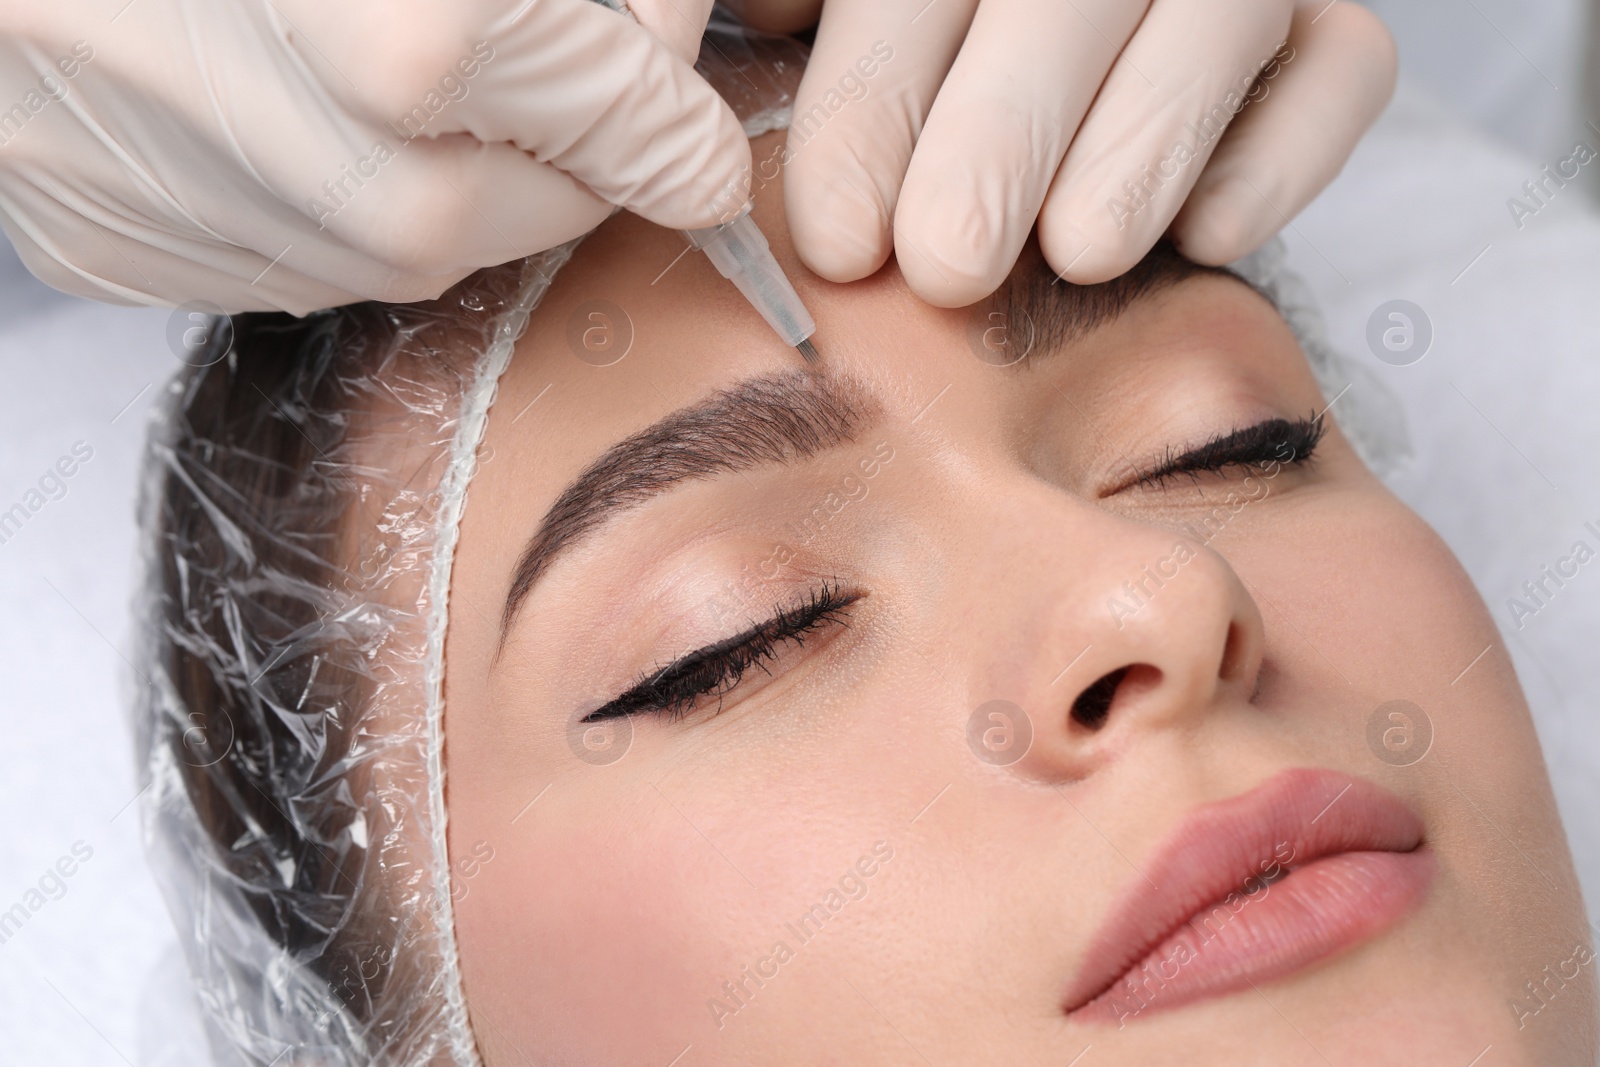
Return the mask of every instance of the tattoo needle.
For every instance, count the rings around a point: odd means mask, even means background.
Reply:
[[[820,356],[810,338],[816,326],[771,252],[767,240],[750,216],[752,204],[748,203],[736,218],[715,226],[681,231],[693,247],[705,251],[722,275],[732,281],[786,343],[796,348],[808,363],[816,363]],[[638,21],[626,0],[595,0],[602,5]]]
[[[751,205],[747,204],[738,217],[716,226],[681,231],[693,247],[704,251],[723,276],[733,281],[740,291],[786,343],[796,348],[808,363],[815,363],[820,357],[810,338],[815,331],[815,323],[770,250],[767,240],[751,217]]]

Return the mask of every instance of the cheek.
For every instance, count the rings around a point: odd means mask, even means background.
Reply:
[[[1411,792],[1428,806],[1430,823],[1461,832],[1460,858],[1481,869],[1472,881],[1480,887],[1536,888],[1520,871],[1509,883],[1499,863],[1514,871],[1524,862],[1498,833],[1482,833],[1483,821],[1516,828],[1522,847],[1561,850],[1561,837],[1532,720],[1504,644],[1481,596],[1446,544],[1413,513],[1385,495],[1352,495],[1334,508],[1309,508],[1303,536],[1282,537],[1244,574],[1273,606],[1262,605],[1271,628],[1276,617],[1278,646],[1291,670],[1322,683],[1300,703],[1313,708],[1331,743],[1356,761],[1353,769]],[[1421,710],[1432,744],[1412,763],[1389,764],[1375,748],[1369,722],[1388,701],[1405,700]]]
[[[707,929],[702,916],[725,913],[705,901],[736,893],[738,878],[697,833],[646,787],[637,804],[607,804],[615,819],[588,819],[577,806],[548,795],[497,842],[495,861],[485,866],[456,911],[465,986],[479,1040],[493,1048],[499,1036],[539,1062],[647,1062],[675,1040],[679,1048],[695,1038],[709,975],[717,973],[726,929]]]
[[[1222,548],[1254,589],[1281,658],[1320,674],[1333,672],[1342,690],[1374,704],[1401,697],[1421,704],[1462,695],[1460,686],[1450,691],[1452,681],[1497,635],[1480,595],[1446,545],[1415,514],[1381,490],[1349,490],[1284,502],[1284,515],[1237,552]],[[1520,700],[1513,678],[1500,658],[1492,654],[1474,666],[1471,676],[1492,687],[1495,701]]]

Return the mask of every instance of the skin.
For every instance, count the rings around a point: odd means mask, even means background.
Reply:
[[[488,1064],[1065,1064],[1090,1045],[1093,1064],[1463,1064],[1569,1064],[1592,1063],[1595,1047],[1593,961],[1520,1026],[1508,1002],[1590,939],[1533,726],[1504,648],[1476,591],[1440,539],[1368,473],[1335,425],[1308,467],[1283,466],[1174,579],[1120,627],[1106,604],[1242,483],[1240,470],[1113,492],[1130,468],[1267,417],[1305,417],[1325,404],[1290,332],[1267,301],[1232,279],[1197,277],[1160,292],[1060,351],[1001,368],[975,359],[968,337],[976,312],[929,307],[910,292],[893,262],[865,281],[835,286],[808,273],[794,256],[775,194],[756,216],[816,320],[826,372],[854,376],[882,411],[857,440],[793,465],[697,480],[622,515],[557,559],[530,594],[497,659],[499,616],[519,553],[562,488],[611,445],[673,411],[752,375],[791,370],[800,363],[700,256],[682,258],[680,237],[621,213],[586,240],[544,300],[501,383],[455,553],[447,650],[447,770],[457,934],[473,1027]],[[1141,1016],[1121,1030],[1065,1018],[1060,998],[1095,934],[1173,826],[1198,805],[1235,796],[1294,766],[1365,776],[1420,814],[1439,872],[1418,907],[1373,940],[1259,987]],[[597,767],[574,756],[567,723],[659,666],[803,599],[823,580],[866,594],[846,614],[728,692],[672,724],[641,714],[624,757]],[[893,456],[785,567],[741,598],[724,590],[882,442]],[[635,338],[625,359],[602,368],[573,357],[565,324],[581,303],[598,297],[626,309]],[[976,759],[965,730],[975,707],[995,698],[1026,708],[1035,738],[1025,758],[1002,767]],[[1381,761],[1366,744],[1367,718],[1393,698],[1423,707],[1435,730],[1431,750],[1407,767]],[[893,853],[804,945],[786,930],[880,842]],[[1098,731],[1071,719],[1072,700],[1098,676],[1136,666]],[[710,1003],[781,940],[794,952],[737,1011],[717,1016]]]

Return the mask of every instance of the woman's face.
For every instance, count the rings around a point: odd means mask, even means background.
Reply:
[[[1237,280],[1153,260],[1126,282],[1073,290],[1027,259],[995,307],[938,310],[912,297],[894,265],[850,286],[817,281],[793,257],[773,186],[755,213],[817,322],[821,365],[809,369],[678,235],[619,214],[584,243],[543,302],[502,381],[454,557],[446,690],[449,830],[460,954],[474,1029],[489,1064],[1574,1063],[1593,1057],[1594,964],[1572,870],[1531,723],[1504,649],[1477,594],[1443,543],[1363,468],[1329,412],[1291,333],[1268,302]]]

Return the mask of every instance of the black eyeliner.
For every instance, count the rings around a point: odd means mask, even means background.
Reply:
[[[836,586],[825,585],[811,593],[804,603],[791,607],[775,607],[772,616],[735,635],[697,649],[646,675],[627,691],[584,716],[580,722],[593,723],[640,713],[662,714],[669,722],[683,717],[700,697],[714,693],[720,697],[731,690],[750,667],[766,669],[765,662],[776,658],[780,646],[787,642],[803,644],[808,634],[827,622],[844,622],[839,613],[862,598],[860,593],[841,593]]]

